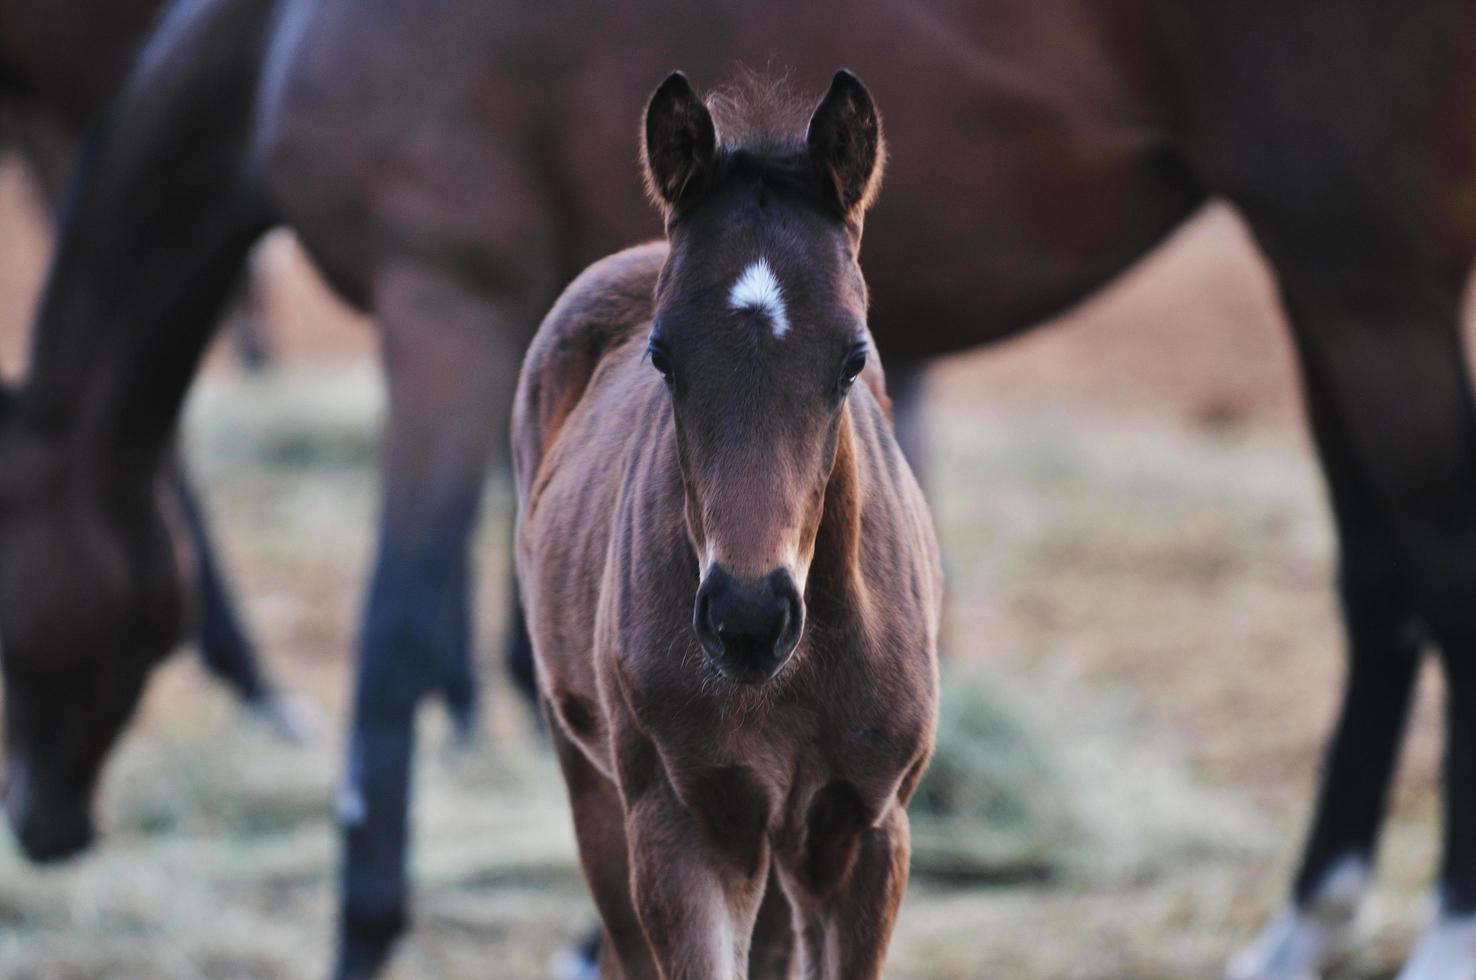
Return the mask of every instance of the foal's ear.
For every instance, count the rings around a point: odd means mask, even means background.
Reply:
[[[659,209],[669,213],[689,188],[695,187],[716,156],[716,132],[710,112],[694,91],[684,73],[672,72],[651,96],[645,112],[643,135],[643,166],[648,194]]]
[[[885,152],[880,119],[867,87],[852,72],[842,69],[835,74],[829,89],[812,116],[808,126],[806,141],[812,164],[833,191],[836,204],[848,219],[858,218],[871,204],[879,186]]]

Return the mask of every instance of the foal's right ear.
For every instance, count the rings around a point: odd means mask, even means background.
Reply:
[[[716,132],[710,113],[694,91],[684,74],[678,71],[672,73],[652,95],[645,112],[642,153],[647,191],[653,202],[668,215],[688,190],[697,186],[716,156]]]

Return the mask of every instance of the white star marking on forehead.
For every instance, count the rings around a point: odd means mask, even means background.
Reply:
[[[779,282],[765,259],[761,258],[748,265],[732,286],[729,296],[730,308],[737,310],[751,310],[762,313],[769,318],[774,336],[782,339],[790,328]]]

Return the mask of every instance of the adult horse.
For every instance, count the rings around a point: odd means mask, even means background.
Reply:
[[[489,4],[476,0],[184,0],[163,24],[117,105],[66,224],[41,313],[34,373],[0,431],[0,615],[10,704],[27,705],[51,686],[69,699],[106,698],[109,710],[79,711],[78,724],[103,746],[116,734],[150,661],[179,585],[144,568],[161,521],[148,491],[232,272],[249,246],[273,222],[290,223],[338,291],[379,318],[390,385],[381,548],[370,589],[343,806],[345,861],[340,976],[372,974],[404,925],[406,811],[414,706],[467,644],[467,546],[486,456],[505,430],[506,397],[522,343],[562,280],[651,227],[623,173],[634,152],[625,127],[652,74],[683,64],[700,80],[721,76],[735,59],[793,69],[797,86],[820,88],[819,65],[850,64],[888,106],[897,155],[867,236],[873,331],[891,366],[1021,331],[1100,287],[1217,193],[1237,204],[1273,266],[1291,322],[1337,527],[1351,671],[1293,901],[1242,967],[1244,976],[1290,977],[1317,970],[1346,903],[1366,879],[1417,663],[1427,639],[1440,648],[1450,690],[1441,910],[1406,972],[1409,978],[1476,974],[1476,428],[1456,315],[1476,242],[1476,2],[1353,5],[1314,0],[1222,4],[1204,0],[1065,0],[1051,5],[975,0],[879,4]],[[67,764],[66,752],[12,723],[12,782]],[[77,554],[64,597],[39,605],[37,569],[57,554]],[[80,515],[107,546],[99,554],[69,551],[69,524]]]
[[[75,135],[93,122],[106,102],[117,92],[135,54],[164,5],[163,0],[70,0],[60,3],[37,0],[0,0],[0,99],[19,116],[2,134],[24,154],[48,200],[59,200],[70,168]]]
[[[67,0],[59,3],[34,0],[0,0],[0,154],[12,147],[23,160],[53,213],[59,212],[84,133],[99,121],[109,99],[120,90],[132,62],[165,4],[162,0]],[[198,648],[204,667],[230,687],[246,705],[290,737],[302,735],[302,721],[289,702],[281,701],[238,614],[225,573],[217,563],[205,514],[182,471],[177,471],[170,490],[177,495],[199,578]],[[266,356],[251,315],[236,318],[238,347],[247,363],[260,364]],[[31,850],[43,853],[53,849],[51,841],[41,841]]]

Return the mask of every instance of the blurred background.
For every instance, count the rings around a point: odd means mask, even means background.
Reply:
[[[1212,206],[1114,287],[1048,329],[939,368],[931,394],[935,467],[927,476],[951,578],[940,752],[914,810],[915,868],[887,974],[898,978],[1012,977],[1139,978],[1210,976],[1284,898],[1342,671],[1323,491],[1301,425],[1288,348],[1265,271],[1231,212]],[[7,978],[303,978],[320,976],[330,957],[338,842],[332,815],[358,613],[371,554],[381,384],[373,331],[329,297],[284,233],[257,251],[258,313],[273,365],[247,373],[223,342],[189,400],[185,440],[245,611],[274,674],[321,712],[316,738],[297,748],[252,725],[189,655],[178,654],[151,682],[141,714],[107,769],[101,800],[102,847],[56,870],[37,870],[0,845],[0,976]],[[533,977],[592,924],[557,771],[498,663],[508,567],[506,528],[491,520],[478,537],[478,632],[489,705],[480,746],[458,753],[439,708],[428,708],[415,794],[415,927],[392,962],[389,977]],[[1427,669],[1382,854],[1370,942],[1331,976],[1390,977],[1422,923],[1437,837],[1438,675]],[[12,160],[0,164],[0,370],[12,379],[24,369],[26,329],[49,249],[48,223],[24,172]],[[511,488],[501,473],[488,483],[488,513],[502,513]]]

